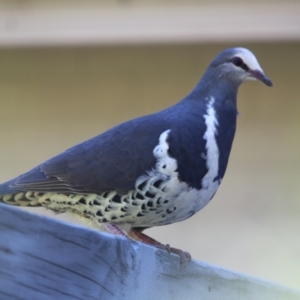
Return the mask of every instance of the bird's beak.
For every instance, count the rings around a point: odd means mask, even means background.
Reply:
[[[273,85],[272,81],[267,77],[265,75],[262,71],[258,70],[251,70],[249,71],[252,77],[263,82],[264,83],[268,86],[272,87]]]

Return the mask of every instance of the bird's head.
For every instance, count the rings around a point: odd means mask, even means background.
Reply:
[[[221,78],[228,79],[238,85],[247,80],[259,80],[269,86],[273,85],[271,80],[265,75],[256,58],[252,52],[247,49],[243,48],[231,48],[224,51],[217,56],[211,63],[210,68],[214,69],[214,72],[217,72],[218,77]]]

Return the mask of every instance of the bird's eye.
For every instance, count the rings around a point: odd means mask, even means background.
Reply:
[[[239,57],[236,57],[232,58],[231,62],[236,66],[240,67],[244,64],[243,60]]]

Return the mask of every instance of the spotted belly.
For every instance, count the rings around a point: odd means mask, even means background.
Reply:
[[[7,195],[2,199],[9,204],[14,204],[24,206],[30,206],[41,205],[58,213],[68,212],[75,215],[84,221],[84,219],[93,227],[101,227],[100,223],[106,222],[121,223],[128,223],[132,227],[149,227],[169,224],[187,219],[205,206],[209,201],[217,190],[218,186],[216,181],[210,186],[201,190],[194,189],[181,182],[177,179],[165,178],[160,173],[154,174],[152,172],[151,176],[141,178],[135,190],[131,191],[124,195],[120,195],[116,191],[106,192],[99,194],[72,194],[68,195],[50,192],[45,193],[31,192],[22,192],[12,195]]]

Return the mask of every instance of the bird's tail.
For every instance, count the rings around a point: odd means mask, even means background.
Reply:
[[[9,181],[4,183],[0,185],[0,202],[3,202],[10,205],[21,206],[40,206],[43,204],[40,204],[38,200],[41,193],[35,192],[29,192],[17,191],[10,188],[10,186],[14,181],[15,180],[11,180]]]

